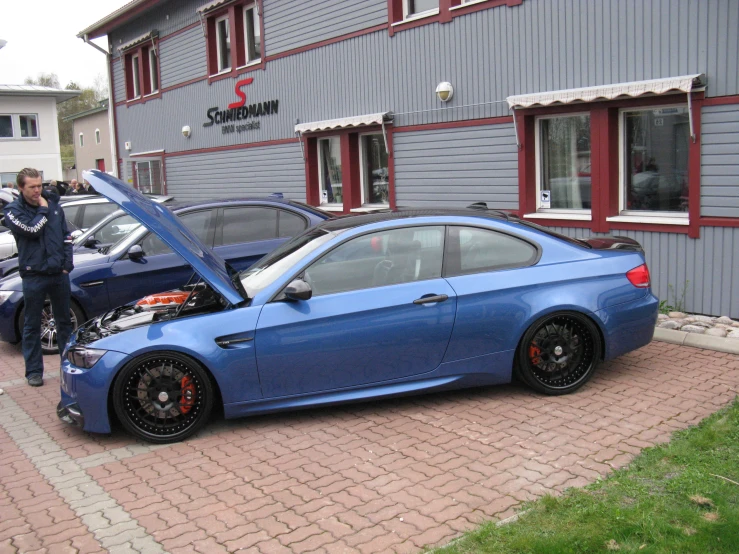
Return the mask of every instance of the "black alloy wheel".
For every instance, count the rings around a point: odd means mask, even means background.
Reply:
[[[46,300],[41,316],[41,339],[42,353],[46,355],[59,354],[59,349],[57,337],[57,328],[50,301]],[[84,323],[84,316],[79,308],[72,300],[70,303],[70,316],[73,332],[79,324]],[[22,338],[25,313],[25,309],[22,307],[18,320],[18,326],[19,332]]]
[[[516,369],[518,374],[524,382],[539,392],[551,395],[567,394],[580,388],[592,375],[601,357],[601,343],[599,334],[593,322],[583,315],[573,312],[563,312],[543,317],[531,326],[525,334],[518,349]]]
[[[214,394],[210,378],[200,365],[186,356],[173,352],[162,352],[149,354],[134,360],[125,366],[116,379],[113,391],[113,403],[116,414],[123,426],[135,436],[148,442],[161,444],[181,441],[195,433],[206,423],[212,408]]]

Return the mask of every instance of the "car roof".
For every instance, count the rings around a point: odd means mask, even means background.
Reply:
[[[463,208],[459,209],[404,209],[390,210],[340,218],[321,223],[318,227],[328,231],[335,231],[344,230],[365,225],[387,221],[439,216],[454,217],[478,217],[486,219],[502,221],[518,221],[517,216],[500,211],[477,208]]]

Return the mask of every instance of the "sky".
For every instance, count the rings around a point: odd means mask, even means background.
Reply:
[[[63,89],[71,80],[83,87],[92,87],[96,77],[101,76],[107,84],[106,56],[93,47],[85,43],[76,36],[80,31],[113,12],[131,0],[0,0],[0,38],[7,41],[6,47],[0,49],[0,84],[22,84],[26,77],[35,77],[40,73],[56,73]],[[94,42],[107,49],[107,39],[102,37]]]

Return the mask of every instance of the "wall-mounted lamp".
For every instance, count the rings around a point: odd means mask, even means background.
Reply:
[[[186,125],[182,127],[182,133],[185,138],[189,138],[191,134],[191,130],[190,126]]]
[[[447,102],[452,99],[454,91],[452,84],[448,82],[442,82],[438,84],[435,92],[440,101]]]

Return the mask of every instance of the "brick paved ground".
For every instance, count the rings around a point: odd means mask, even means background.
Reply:
[[[231,421],[215,421],[197,438],[175,446],[151,446],[135,442],[119,430],[111,436],[88,435],[59,423],[54,412],[58,399],[57,359],[46,357],[48,384],[37,390],[24,385],[19,348],[2,343],[0,351],[0,443],[0,552],[203,552],[402,552],[417,552],[425,545],[441,545],[485,519],[509,517],[521,501],[588,483],[629,461],[640,449],[668,439],[672,431],[690,426],[732,400],[739,388],[738,356],[657,343],[602,366],[593,380],[575,395],[553,398],[539,396],[515,385]]]

